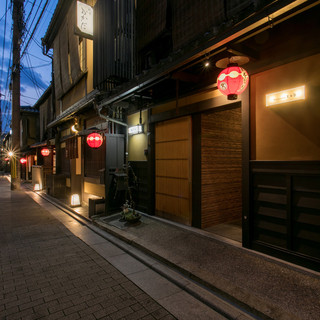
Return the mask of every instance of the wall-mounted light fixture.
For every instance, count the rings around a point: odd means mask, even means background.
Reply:
[[[128,127],[128,134],[133,135],[137,134],[144,133],[144,128],[142,122],[142,111],[140,110],[139,122],[140,123],[135,126]]]
[[[280,91],[279,92],[271,93],[266,95],[266,105],[267,107],[284,103],[286,103],[305,99],[305,85],[298,87]]]
[[[71,126],[71,131],[75,133],[79,132],[78,131],[76,128],[76,125],[75,124]]]
[[[209,68],[211,64],[210,65],[210,60],[205,60],[203,64],[203,65],[205,68]]]
[[[144,132],[143,125],[141,124],[137,124],[139,125],[129,127],[128,129],[128,133],[131,135],[139,134]]]

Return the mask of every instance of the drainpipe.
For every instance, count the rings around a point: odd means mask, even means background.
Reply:
[[[121,121],[111,118],[108,116],[101,114],[102,106],[98,106],[95,102],[95,108],[97,111],[99,116],[107,121],[109,121],[120,125],[126,127],[126,143],[125,156],[126,172],[128,178],[128,176],[128,139],[128,125],[125,123]]]

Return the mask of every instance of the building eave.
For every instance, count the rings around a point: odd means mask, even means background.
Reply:
[[[55,38],[68,11],[73,1],[74,0],[59,0],[53,15],[46,32],[43,38],[42,39],[42,43],[45,48],[46,53],[52,48],[53,42]]]
[[[85,97],[81,99],[75,103],[56,117],[56,119],[47,125],[47,128],[51,128],[56,126],[63,122],[64,122],[70,119],[73,115],[87,107],[89,104],[94,102],[99,92],[98,90],[94,90],[91,92]]]
[[[204,56],[213,54],[222,50],[226,50],[229,45],[234,42],[252,36],[286,20],[302,12],[310,9],[320,4],[319,0],[287,0],[283,1],[276,1],[266,6],[259,11],[251,15],[242,21],[222,32],[216,35],[196,43],[193,47],[189,45],[189,50],[185,50],[186,54],[177,54],[169,58],[165,61],[148,70],[146,74],[140,76],[116,88],[117,92],[103,99],[99,104],[100,107],[116,103],[123,100],[127,99],[136,93],[141,91],[160,82],[169,77],[173,73],[184,69],[189,65],[201,60]]]
[[[52,85],[50,85],[44,92],[42,95],[37,101],[34,105],[33,107],[35,108],[39,108],[42,103],[49,97],[52,92]]]

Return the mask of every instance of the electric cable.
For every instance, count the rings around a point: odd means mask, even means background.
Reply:
[[[41,19],[47,5],[49,1],[50,0],[46,0],[46,1],[40,15],[34,28],[24,49],[20,57],[21,60],[24,55],[33,36],[33,34],[34,34]]]

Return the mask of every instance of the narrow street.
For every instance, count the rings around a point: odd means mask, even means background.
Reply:
[[[0,178],[0,202],[1,206],[0,223],[0,249],[1,255],[0,272],[0,319],[159,319],[226,319],[147,267],[51,204],[29,191],[11,191],[9,182],[4,178]],[[38,197],[41,206],[30,197]],[[144,290],[134,283],[140,283]]]

